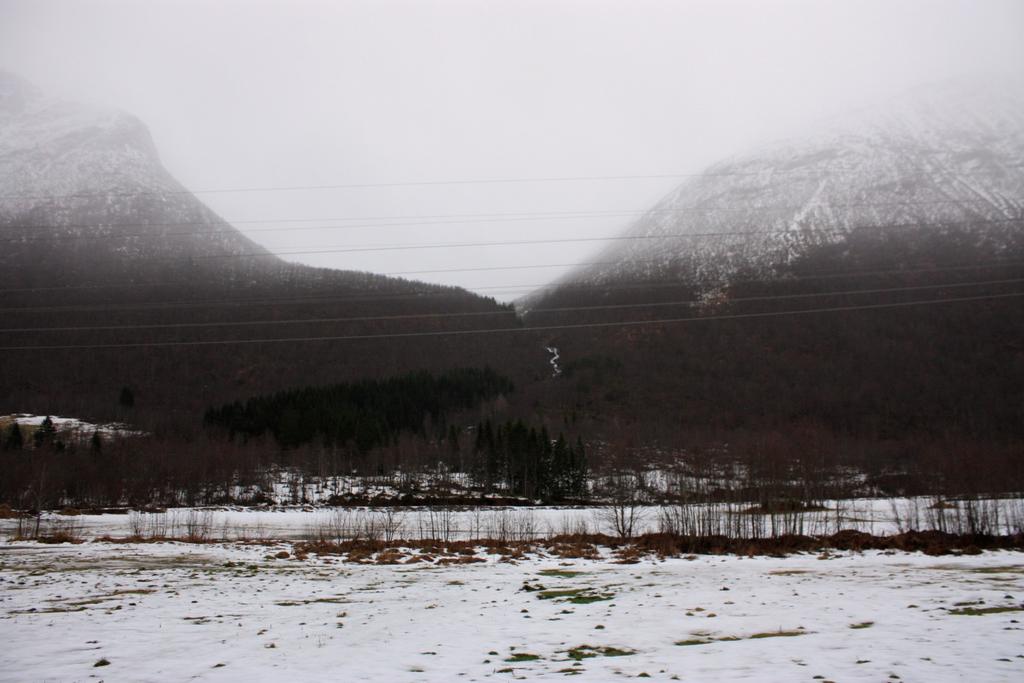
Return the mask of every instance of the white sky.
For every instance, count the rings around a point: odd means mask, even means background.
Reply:
[[[0,67],[21,75],[52,94],[129,111],[148,123],[166,166],[192,190],[256,187],[688,173],[753,143],[795,132],[816,118],[918,83],[983,72],[1024,70],[1024,1],[1008,0],[623,1],[505,0],[392,2],[114,1],[0,0]],[[493,184],[199,194],[229,221],[327,218],[323,223],[236,224],[273,251],[438,243],[608,236],[623,230],[629,217],[612,215],[522,221],[509,213],[644,210],[679,181],[664,179]],[[603,243],[580,243],[297,255],[289,258],[316,265],[390,273],[586,262]],[[560,275],[566,268],[518,268],[508,270],[420,273],[409,277],[460,285],[508,300]],[[366,217],[501,214],[499,221],[480,218],[406,219],[388,228]]]

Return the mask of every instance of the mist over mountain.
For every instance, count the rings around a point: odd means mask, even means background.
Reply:
[[[362,273],[289,265],[247,239],[186,190],[162,167],[144,125],[131,117],[49,100],[24,82],[5,76],[0,165],[6,190],[2,199],[3,370],[7,411],[58,411],[99,419],[126,418],[116,399],[125,386],[139,397],[134,413],[191,424],[208,407],[266,392],[420,370],[493,366],[517,385],[506,411],[574,431],[628,454],[628,443],[673,447],[759,438],[799,422],[806,431],[851,445],[891,440],[910,450],[950,434],[979,443],[1010,438],[1024,416],[1024,332],[1016,286],[1024,277],[1021,217],[1024,193],[1024,148],[1019,91],[956,84],[918,90],[894,102],[851,114],[805,136],[722,162],[682,184],[635,223],[598,261],[528,299],[522,321],[507,307],[462,290]]]
[[[79,255],[95,258],[103,252],[122,259],[171,257],[266,256],[266,251],[233,229],[186,190],[163,168],[148,130],[140,120],[122,112],[103,110],[47,97],[31,84],[9,73],[0,73],[0,220],[8,244],[13,244],[9,259],[45,240],[48,250],[56,250],[69,259],[61,270],[87,265],[76,262]]]
[[[1024,8],[1023,0],[517,0],[512,2],[323,0],[0,0],[0,664],[0,680],[404,681],[556,677],[725,680],[1021,681],[1024,532]]]
[[[980,82],[923,87],[895,100],[852,113],[806,135],[720,162],[678,187],[633,224],[596,261],[518,303],[526,318],[561,355],[564,391],[580,419],[589,419],[623,443],[758,440],[781,434],[796,439],[794,425],[831,443],[825,450],[856,450],[880,443],[897,444],[894,452],[926,451],[945,439],[967,438],[973,444],[1017,438],[1024,415],[1024,348],[1019,287],[1024,275],[1024,90]]]
[[[918,88],[904,95],[830,120],[800,137],[771,144],[715,164],[681,184],[636,221],[593,261],[599,263],[567,275],[557,285],[600,284],[628,280],[684,280],[709,290],[724,285],[739,271],[768,274],[819,247],[841,243],[855,231],[908,232],[924,227],[947,231],[967,231],[1001,249],[1020,239],[1020,220],[1024,213],[1024,84],[1014,80],[957,80]],[[534,302],[543,291],[526,299]]]
[[[198,411],[219,400],[275,388],[397,372],[486,362],[480,355],[487,345],[474,339],[450,340],[430,334],[516,324],[511,309],[463,290],[362,272],[333,270],[286,263],[239,232],[184,187],[164,168],[145,124],[130,115],[52,99],[19,77],[3,72],[0,77],[0,284],[4,291],[0,335],[7,350],[0,361],[5,381],[4,410],[72,410],[79,414],[112,414],[120,386],[132,387],[155,410]],[[426,338],[389,338],[414,331]],[[360,341],[382,334],[383,340]]]

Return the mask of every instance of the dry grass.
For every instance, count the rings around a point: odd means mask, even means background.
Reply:
[[[793,637],[805,635],[808,633],[804,631],[794,630],[780,630],[776,631],[756,633],[746,637],[749,639],[759,639],[781,637]]]
[[[600,534],[557,536],[545,540],[510,542],[482,539],[451,541],[395,539],[389,542],[370,539],[331,540],[319,539],[294,543],[292,553],[297,560],[309,555],[334,556],[356,563],[396,564],[414,562],[436,562],[442,564],[469,564],[484,561],[480,554],[498,555],[505,562],[519,561],[538,553],[565,559],[602,559],[602,549],[611,549],[615,563],[634,563],[650,558],[681,557],[692,560],[699,554],[783,557],[795,553],[818,553],[830,550],[895,550],[924,553],[937,556],[975,554],[985,549],[1024,550],[1024,534],[984,536],[927,531],[878,536],[851,530],[823,537],[783,536],[772,538],[740,539],[721,536],[693,537],[661,533],[645,534],[626,541]],[[122,537],[99,537],[97,541],[112,543],[182,542],[200,544],[224,542],[197,523],[196,528],[183,528],[184,535],[152,533]],[[36,540],[49,543],[80,542],[81,535],[74,518],[64,518],[63,524],[50,523],[34,538],[31,519],[22,525],[27,532],[17,535],[18,540]],[[1016,566],[976,570],[985,573],[1020,573],[1024,568]],[[266,539],[236,542],[269,546],[281,541]],[[784,576],[801,573],[807,570],[775,570],[770,575]],[[570,573],[552,569],[549,575],[570,577]]]

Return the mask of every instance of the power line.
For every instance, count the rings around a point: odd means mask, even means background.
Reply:
[[[670,179],[702,176],[707,174],[649,174],[643,175],[586,176],[480,179],[463,179],[366,183],[347,183],[312,185],[260,186],[187,190],[140,191],[132,192],[87,192],[56,195],[0,195],[0,199],[61,199],[107,197],[159,196],[267,192],[277,192],[366,189],[405,187],[425,187],[455,185],[525,184],[534,183]],[[737,174],[718,174],[722,175],[739,175]],[[742,175],[755,175],[750,173]]]
[[[817,280],[886,275],[906,275],[988,269],[992,268],[1024,266],[1024,261],[991,261],[974,264],[939,267],[862,270],[853,269],[808,275],[755,279],[748,278],[729,280],[727,285],[767,283],[781,284]],[[546,293],[554,291],[574,291],[578,289],[591,289],[612,290],[680,287],[690,283],[678,280],[667,282],[639,282],[606,284],[565,282],[567,283],[546,283],[538,285],[523,285],[532,291],[541,290]]]
[[[789,175],[805,169],[768,169],[770,170],[742,172],[708,171],[695,173],[610,175],[523,177],[472,179],[456,179],[363,183],[352,183],[264,186],[150,191],[118,192],[114,191],[40,195],[18,195],[14,194],[0,195],[0,199],[55,199],[109,197],[155,196],[240,193],[368,189],[406,187],[427,187],[457,185],[483,185],[567,182],[596,182],[650,180],[711,177],[739,177]],[[836,169],[831,171],[806,174],[806,178],[817,178],[835,174],[843,169]]]
[[[779,175],[794,178],[816,179],[849,172],[855,168],[836,168],[808,173],[802,168],[782,169],[773,168],[755,171],[707,171],[692,173],[556,176],[426,180],[408,181],[262,186],[169,190],[156,190],[127,192],[108,191],[26,195],[12,194],[0,195],[0,199],[58,199],[108,197],[158,196],[210,194],[368,189],[410,187],[428,187],[462,185],[484,185],[583,182],[596,182],[728,177],[772,177]],[[957,171],[957,176],[970,177],[985,174]]]
[[[368,340],[477,335],[506,333],[539,332],[617,327],[627,327],[777,317],[789,315],[797,316],[824,313],[900,308],[948,303],[986,301],[1024,296],[1024,292],[979,296],[853,306],[844,306],[809,309],[652,320],[638,320],[613,322],[486,329],[410,332],[355,335],[224,340],[148,342],[106,344],[87,344],[12,346],[0,347],[0,351],[40,351],[198,346],[232,345]]]
[[[623,235],[523,240],[509,240],[485,242],[460,242],[351,247],[316,248],[288,251],[268,251],[244,253],[204,254],[154,257],[154,261],[193,261],[239,258],[257,258],[325,254],[386,252],[437,249],[501,247],[569,243],[606,242],[640,240],[683,239],[736,236],[773,236],[809,234],[816,235],[845,235],[858,230],[889,230],[914,227],[931,226],[920,221],[871,225],[856,225],[846,229],[821,229],[805,228],[782,230],[719,231],[692,233],[664,233],[652,235]],[[950,221],[939,223],[940,227],[986,225],[1024,222],[1024,217],[1003,219],[982,219],[967,221]]]
[[[87,311],[92,312],[179,308],[195,308],[234,307],[252,305],[279,305],[400,300],[421,301],[434,298],[453,297],[465,298],[469,293],[454,287],[431,285],[429,289],[394,294],[351,296],[274,297],[270,298],[126,303],[122,304],[91,304],[56,306],[33,306],[0,308],[2,313],[34,313]],[[908,268],[873,270],[854,269],[808,275],[772,278],[731,280],[728,284],[781,283],[856,277],[865,277],[885,275],[907,275],[1024,266],[1024,261],[996,261],[940,267]],[[674,280],[669,282],[591,283],[546,283],[539,285],[509,285],[481,287],[477,289],[566,291],[595,289],[605,291],[636,289],[680,287],[695,283],[683,280]],[[577,266],[614,265],[616,261],[575,264],[553,264],[489,267],[432,271],[410,271],[415,272],[459,272]],[[150,287],[167,286],[180,287],[182,283],[128,283],[121,285],[95,285],[96,288],[145,286]],[[89,289],[82,286],[69,286],[65,288],[31,288],[0,290],[0,292],[26,292]],[[660,259],[633,261],[633,263],[661,263]],[[458,291],[438,291],[438,289],[453,289]]]
[[[385,276],[417,275],[450,272],[478,272],[498,270],[523,270],[539,268],[589,267],[603,265],[615,265],[621,261],[591,261],[587,262],[522,264],[502,266],[481,266],[469,268],[435,268],[416,270],[397,270],[370,274]],[[29,287],[0,289],[0,293],[37,292],[107,289],[119,289],[141,287],[181,287],[180,281],[173,283],[121,283],[105,285],[64,285],[53,287]],[[690,233],[692,237],[727,236],[731,234],[792,234],[801,232],[794,230],[743,232],[737,231]],[[993,221],[965,221],[954,223],[943,223],[943,225],[972,225],[982,222],[1024,222],[1024,218],[1012,218]],[[894,227],[920,226],[920,222],[883,225],[866,225],[853,229],[870,229]],[[632,259],[628,263],[651,263],[664,262],[664,259]],[[481,287],[472,289],[508,289],[507,287]],[[306,267],[302,265],[284,262],[284,266]],[[539,285],[529,286],[537,288],[549,286],[551,282]],[[244,254],[234,255],[228,253],[225,257],[244,257]],[[437,287],[458,287],[452,286],[437,285]],[[217,285],[221,281],[210,281]],[[192,257],[171,257],[187,259]],[[826,233],[824,230],[816,233]],[[196,280],[188,283],[195,284]],[[604,238],[592,238],[598,240]]]
[[[136,228],[191,226],[217,227],[213,230],[161,233],[159,237],[179,237],[260,232],[331,230],[344,230],[403,227],[428,227],[444,225],[560,220],[574,220],[609,217],[620,217],[731,211],[751,211],[750,207],[728,206],[691,206],[660,209],[656,208],[635,210],[590,210],[547,212],[523,212],[467,214],[440,214],[413,216],[326,218],[316,219],[290,218],[225,221],[227,228],[218,227],[221,223],[208,221],[187,221],[163,223],[141,223],[33,224],[0,226],[0,230],[8,231],[32,229],[105,229],[131,227]],[[977,202],[966,200],[930,200],[926,201],[862,202],[828,205],[829,209],[962,205],[977,207]],[[117,235],[105,234],[66,234],[7,238],[0,241],[10,243],[59,239],[103,239],[131,237],[149,237],[151,233],[118,233]],[[396,222],[348,225],[286,226],[237,230],[232,225],[249,223],[264,224],[268,223],[362,221],[402,220],[414,222]],[[762,207],[754,207],[763,211],[787,211],[803,209],[805,204]],[[458,218],[463,220],[434,220],[432,219]],[[1024,202],[1024,199],[1011,199],[1010,202]]]
[[[370,316],[289,319],[281,320],[231,321],[118,325],[43,327],[25,328],[0,328],[0,332],[27,333],[80,331],[105,331],[231,327],[360,322],[493,316],[498,315],[516,315],[513,310],[494,310],[490,311],[455,312]],[[729,298],[725,303],[731,304],[759,301],[790,300],[823,297],[890,293],[1014,284],[1024,282],[1023,278],[959,283],[948,283],[913,286],[774,295]],[[680,300],[676,301],[545,308],[530,309],[530,313],[559,313],[678,306],[697,306],[707,304],[699,300]]]

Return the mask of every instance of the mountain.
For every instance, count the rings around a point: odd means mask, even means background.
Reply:
[[[922,87],[899,98],[845,115],[795,138],[771,144],[714,165],[681,184],[625,230],[622,237],[593,260],[604,264],[581,268],[518,303],[526,318],[560,354],[562,398],[576,420],[588,420],[614,444],[668,443],[689,447],[701,442],[801,452],[887,453],[891,443],[902,457],[949,450],[959,439],[971,445],[1018,442],[1024,418],[1024,220],[1024,88],[975,80]]]
[[[0,73],[0,221],[9,249],[7,259],[15,259],[45,241],[47,251],[59,250],[59,273],[74,279],[87,265],[106,254],[117,254],[123,265],[135,258],[237,256],[265,257],[267,252],[232,228],[185,189],[162,166],[148,129],[136,118],[122,112],[102,110],[44,96],[36,87],[11,74]]]
[[[330,270],[285,263],[239,232],[193,195],[163,167],[146,126],[134,116],[52,99],[16,76],[0,72],[0,292],[0,374],[4,383],[0,412],[68,413],[95,419],[127,418],[117,400],[123,386],[135,393],[135,416],[146,410],[155,420],[178,412],[192,417],[214,404],[271,390],[415,370],[482,364],[492,358],[496,343],[478,336],[406,338],[392,335],[472,330],[516,324],[511,309],[463,290],[359,272]]]
[[[902,96],[825,122],[798,138],[778,142],[716,164],[680,185],[638,219],[594,261],[603,264],[574,271],[557,284],[599,284],[631,279],[684,279],[713,289],[741,270],[766,274],[820,246],[840,243],[855,231],[895,231],[920,227],[955,229],[970,227],[979,239],[1005,244],[1018,238],[1024,209],[1024,86],[1017,82],[989,81],[957,82],[920,87]]]

